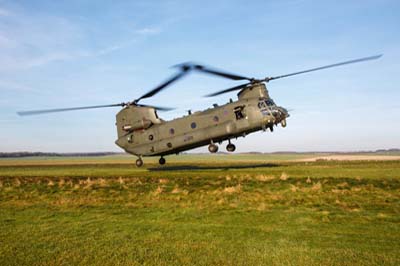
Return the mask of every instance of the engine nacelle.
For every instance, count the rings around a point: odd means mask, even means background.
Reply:
[[[149,120],[145,119],[140,119],[142,120],[132,121],[134,122],[130,121],[125,122],[122,126],[123,131],[130,132],[141,129],[145,129],[149,128],[152,124],[153,123]]]
[[[158,124],[162,122],[158,117],[156,112],[154,108],[148,107],[140,107],[132,105],[128,105],[128,106],[121,110],[116,116],[116,123],[118,134],[118,138],[136,130],[146,129],[150,127],[154,124]]]
[[[266,87],[265,84],[261,83],[259,83],[247,87],[247,88],[241,90],[238,94],[238,98],[239,100],[257,98],[263,98],[268,99],[270,98]]]

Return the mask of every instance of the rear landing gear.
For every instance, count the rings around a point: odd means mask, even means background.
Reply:
[[[212,153],[216,153],[218,150],[218,146],[213,143],[211,143],[208,147],[209,152]]]
[[[162,165],[164,165],[166,162],[165,158],[161,157],[159,160],[159,164]]]
[[[234,152],[236,148],[235,145],[230,142],[230,139],[229,141],[228,139],[229,143],[226,147],[226,150],[229,152]]]
[[[139,157],[136,161],[136,165],[137,167],[141,167],[143,164],[143,160],[140,158]]]
[[[229,144],[226,146],[226,150],[229,152],[234,152],[236,148],[234,144]]]

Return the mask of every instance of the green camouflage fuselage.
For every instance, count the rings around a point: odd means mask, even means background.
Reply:
[[[139,156],[160,156],[177,153],[209,144],[213,142],[220,142],[229,139],[244,136],[249,133],[268,128],[279,123],[286,125],[285,119],[289,116],[285,108],[276,106],[270,98],[267,90],[264,84],[260,83],[251,86],[242,90],[238,95],[238,101],[232,101],[224,105],[220,106],[215,105],[214,108],[196,112],[170,121],[164,121],[159,119],[154,109],[147,107],[139,107],[130,105],[121,110],[116,117],[117,123],[118,137],[116,144],[127,152]]]

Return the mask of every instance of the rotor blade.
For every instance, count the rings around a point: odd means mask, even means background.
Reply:
[[[166,107],[156,106],[150,105],[140,104],[136,104],[137,106],[142,107],[148,107],[153,108],[160,111],[168,111],[175,110],[175,108]]]
[[[331,68],[344,65],[362,62],[371,60],[375,60],[383,56],[382,55],[381,53],[380,55],[378,55],[367,57],[351,60],[337,63],[320,67],[310,69],[302,71],[292,73],[278,76],[272,77],[268,77],[264,80],[267,81],[268,83],[268,81],[277,79],[291,76],[301,74],[324,69]]]
[[[246,87],[246,86],[251,83],[247,83],[243,84],[233,87],[220,91],[210,94],[204,96],[206,97],[211,97],[215,96],[229,92],[237,90],[239,90]]]
[[[196,70],[207,73],[224,77],[229,79],[236,80],[252,80],[252,79],[247,77],[241,76],[234,74],[224,72],[212,69],[210,69],[200,65],[195,65],[194,68]]]
[[[188,69],[184,70],[183,70],[166,81],[150,91],[143,95],[139,98],[134,101],[136,103],[140,101],[142,99],[151,97],[159,92],[165,88],[172,83],[183,77],[183,76],[187,74]]]
[[[58,112],[71,111],[77,110],[92,109],[110,107],[115,107],[120,106],[122,107],[126,105],[125,103],[118,103],[120,104],[102,105],[92,106],[78,107],[68,108],[48,109],[41,110],[21,111],[16,113],[21,116],[32,115],[36,115],[41,114]]]
[[[217,70],[201,65],[188,62],[186,63],[181,64],[174,66],[180,68],[183,70],[187,69],[191,69],[210,74],[215,75],[234,80],[252,80],[252,78],[247,77],[234,74],[225,72],[223,71]]]

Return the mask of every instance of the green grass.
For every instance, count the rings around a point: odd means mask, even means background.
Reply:
[[[0,265],[369,265],[400,265],[400,161],[337,162],[333,161],[306,162],[292,162],[285,158],[267,157],[260,155],[221,155],[213,156],[192,155],[168,158],[167,166],[158,167],[153,160],[146,160],[147,169],[133,167],[133,158],[66,159],[52,163],[47,160],[12,160],[0,162]]]

